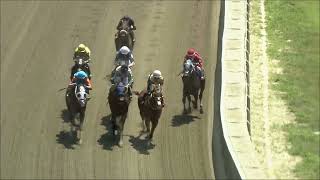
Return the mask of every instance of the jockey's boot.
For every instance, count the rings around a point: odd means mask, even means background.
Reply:
[[[134,46],[136,40],[134,34],[133,30],[131,30],[130,33],[132,40],[132,46]]]
[[[128,93],[131,100],[132,98],[132,92],[130,86],[128,89]]]
[[[165,105],[164,98],[162,95],[161,99],[162,107],[166,106]]]
[[[201,81],[205,79],[204,69],[201,69],[200,72],[201,78],[200,76]]]

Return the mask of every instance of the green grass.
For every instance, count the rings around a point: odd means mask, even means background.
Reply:
[[[320,148],[319,150],[320,142],[319,135],[313,134],[320,131],[319,106],[319,89],[320,85],[319,74],[320,65],[319,48],[319,0],[310,0],[306,1],[302,0],[267,0],[266,4],[268,40],[270,44],[268,46],[268,55],[270,59],[276,59],[280,61],[279,65],[283,70],[283,74],[270,74],[270,81],[275,83],[270,88],[287,93],[281,97],[288,103],[290,111],[294,113],[296,117],[295,121],[283,127],[288,134],[287,140],[291,145],[288,151],[291,155],[300,156],[304,160],[295,167],[294,173],[300,178],[305,179],[320,179]]]

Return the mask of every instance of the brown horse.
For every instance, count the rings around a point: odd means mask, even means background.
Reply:
[[[132,52],[134,43],[133,41],[133,37],[129,34],[134,32],[129,27],[128,21],[123,21],[122,25],[121,30],[118,31],[115,35],[115,39],[116,51],[120,51],[118,50],[123,46],[127,46]]]
[[[152,140],[155,128],[157,127],[159,119],[161,115],[163,107],[163,98],[161,90],[154,90],[150,95],[146,95],[147,91],[145,89],[140,92],[134,92],[138,97],[138,106],[140,111],[140,115],[142,119],[143,126],[143,130],[144,132],[146,127],[148,135],[147,137],[149,140],[149,144]],[[150,131],[150,122],[152,123],[151,133]]]
[[[109,91],[108,98],[109,106],[112,114],[111,119],[113,125],[112,130],[113,128],[113,132],[114,136],[119,134],[120,137],[118,145],[121,147],[123,144],[123,131],[125,122],[127,117],[128,109],[131,99],[128,93],[128,88],[120,84],[116,86],[117,87],[112,86]]]

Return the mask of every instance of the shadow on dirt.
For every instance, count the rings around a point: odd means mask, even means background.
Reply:
[[[183,115],[177,115],[173,116],[171,126],[176,127],[178,127],[185,124],[189,124],[194,121],[196,120],[194,119],[201,119],[197,116],[196,116],[185,114],[181,114]]]
[[[61,117],[62,118],[64,123],[69,123],[70,121],[70,115],[67,109],[63,109],[61,112],[60,118]]]
[[[102,148],[108,150],[113,150],[112,148],[113,146],[117,146],[118,138],[117,138],[113,135],[112,128],[111,118],[111,114],[107,116],[106,116],[101,119],[101,125],[105,126],[105,128],[107,131],[105,134],[101,135],[101,136],[97,142],[104,147]]]
[[[142,137],[140,137],[144,134],[140,134],[140,135],[136,137],[132,136],[128,136],[130,137],[129,142],[130,142],[132,147],[137,150],[140,154],[148,155],[150,154],[149,150],[153,149],[155,146],[155,144],[152,144],[152,141],[149,145],[147,139],[142,139]]]
[[[72,146],[75,144],[76,144],[76,139],[72,136],[70,132],[62,131],[60,131],[60,133],[56,135],[57,139],[57,143],[64,145],[65,148],[68,149],[76,149]]]

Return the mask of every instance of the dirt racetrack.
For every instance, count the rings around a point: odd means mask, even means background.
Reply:
[[[217,39],[220,1],[133,1],[93,1],[89,3],[80,1],[1,1],[1,179],[16,178],[52,178],[56,179],[69,178],[90,179],[94,178],[123,179],[131,178],[148,179],[187,179],[214,178],[211,153],[211,137],[212,133],[214,72],[216,63]],[[115,29],[119,19],[126,14],[133,16],[137,27],[135,32],[137,41],[134,51],[136,63],[133,71],[135,80],[134,89],[139,91],[146,86],[147,75],[155,69],[161,70],[165,79],[164,90],[167,105],[164,110],[154,136],[154,146],[147,147],[144,138],[139,136],[141,121],[137,105],[137,97],[134,97],[129,109],[129,115],[125,125],[124,147],[118,148],[108,130],[108,116],[111,112],[106,104],[107,92],[111,84],[104,79],[106,74],[110,74],[115,53],[114,37]],[[65,132],[69,129],[63,92],[58,90],[67,86],[70,69],[73,63],[72,58],[74,48],[82,42],[91,47],[92,55],[93,89],[91,93],[92,98],[88,104],[84,126],[83,145],[72,148],[65,138]],[[191,115],[182,116],[182,81],[177,75],[180,71],[182,59],[188,47],[195,47],[204,58],[207,80],[204,96],[204,114],[200,114],[197,109]]]

